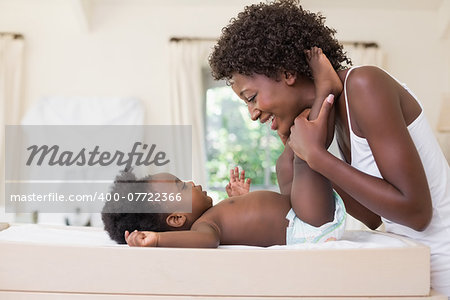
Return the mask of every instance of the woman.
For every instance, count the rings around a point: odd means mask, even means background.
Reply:
[[[409,237],[427,244],[431,249],[432,287],[450,297],[450,173],[448,165],[425,117],[421,105],[408,88],[379,68],[366,66],[355,68],[344,68],[350,61],[342,51],[342,47],[334,37],[335,31],[325,26],[323,16],[303,10],[295,0],[288,0],[248,6],[225,28],[209,60],[215,79],[227,79],[236,93],[247,103],[253,121],[272,122],[271,128],[282,136],[291,138],[289,144],[297,155],[306,161],[312,169],[329,179],[344,201],[348,212],[374,230],[384,221],[387,231]],[[335,100],[333,109],[328,109],[325,102],[318,120],[308,121],[308,109],[313,106],[315,95],[314,83],[304,52],[315,46],[321,48],[336,71],[343,85],[343,92]],[[326,151],[327,130],[331,127],[336,129],[336,136],[343,160],[338,159]]]

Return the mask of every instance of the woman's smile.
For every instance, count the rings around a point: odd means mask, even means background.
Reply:
[[[310,107],[300,95],[304,94],[306,88],[304,82],[298,78],[292,75],[288,76],[282,75],[276,80],[260,74],[255,74],[248,76],[237,73],[233,75],[231,88],[247,104],[250,116],[253,121],[259,121],[264,124],[268,124],[272,130],[277,131],[281,135],[288,136],[290,133],[290,128],[293,124],[295,117],[299,115],[303,109]],[[314,86],[310,85],[307,87],[314,91]],[[302,89],[301,94],[299,89]]]

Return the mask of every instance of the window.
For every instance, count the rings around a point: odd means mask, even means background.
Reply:
[[[211,80],[206,80],[205,131],[207,159],[206,163],[208,178],[208,190],[214,192],[213,197],[221,200],[227,197],[225,187],[229,180],[229,170],[235,166],[245,170],[247,177],[252,179],[251,190],[266,189],[278,191],[275,167],[276,160],[284,149],[283,145],[276,132],[272,131],[267,124],[262,124],[252,121],[245,103],[235,95],[231,88],[223,82],[218,83]]]

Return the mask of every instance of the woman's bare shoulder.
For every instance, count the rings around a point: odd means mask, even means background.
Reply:
[[[348,99],[347,100],[351,109],[358,110],[362,112],[369,110],[373,112],[377,111],[377,110],[389,107],[394,104],[399,102],[399,85],[396,80],[383,70],[375,66],[363,66],[354,69],[348,74],[346,86]]]
[[[353,69],[349,75],[348,73],[346,88],[347,90],[347,101],[352,117],[355,126],[354,130],[361,136],[365,136],[376,127],[380,128],[380,121],[388,119],[402,121],[403,117],[401,112],[399,86],[395,79],[393,78],[383,70],[375,66],[364,66]],[[389,122],[385,122],[386,128],[391,125]]]
[[[393,78],[387,73],[382,69],[376,66],[361,66],[351,70],[350,74],[348,74],[347,81],[347,89],[362,88],[371,88],[376,87],[380,85],[391,84],[395,84],[396,82],[394,78]]]

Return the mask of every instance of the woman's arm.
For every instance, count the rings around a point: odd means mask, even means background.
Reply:
[[[418,153],[408,131],[404,118],[400,101],[397,83],[388,75],[378,68],[372,67],[366,67],[353,70],[347,81],[348,100],[353,127],[358,129],[358,134],[367,139],[378,167],[383,178],[378,178],[359,171],[328,153],[316,135],[324,136],[323,126],[311,126],[304,119],[300,121],[306,130],[299,133],[303,145],[302,154],[312,168],[326,177],[357,201],[375,213],[395,222],[399,223],[417,230],[424,230],[430,222],[432,215],[431,197],[425,173]]]
[[[369,228],[373,230],[377,229],[382,223],[381,217],[370,210],[358,202],[345,192],[338,186],[333,184],[334,189],[341,197],[345,204],[346,212],[363,223]]]
[[[205,222],[195,225],[195,230],[179,231],[161,232],[139,231],[135,231],[131,233],[125,232],[125,240],[129,246],[148,247],[166,247],[189,248],[217,248],[220,243],[220,235],[217,229],[209,224]]]
[[[382,222],[380,216],[371,211],[355,200],[349,195],[345,192],[337,185],[333,184],[334,191],[335,189],[343,200],[345,204],[347,212],[354,217],[362,222],[371,229],[375,229],[379,227]],[[321,118],[325,118],[328,113],[328,108],[330,112],[330,116],[328,116],[328,126],[327,141],[325,144],[325,148],[328,148],[328,137],[330,136],[329,127],[331,121],[334,125],[334,120],[329,117],[334,114],[334,105],[332,108],[330,102],[326,102],[322,101],[319,110],[316,108],[315,110],[311,109],[310,115],[312,114],[317,116],[321,112],[322,115]],[[302,115],[306,117],[308,114],[307,110]],[[294,142],[298,142],[298,140],[294,136]],[[310,120],[315,118],[308,117]],[[313,105],[317,106],[317,102]],[[327,97],[326,99],[333,100]],[[314,123],[310,123],[310,125]]]

